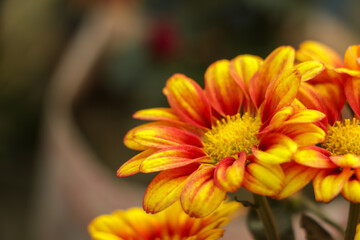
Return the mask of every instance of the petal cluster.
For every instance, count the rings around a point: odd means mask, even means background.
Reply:
[[[222,203],[218,210],[206,217],[202,218],[192,218],[184,213],[179,202],[164,211],[156,214],[147,214],[140,208],[131,208],[125,211],[118,210],[108,215],[102,215],[94,219],[89,225],[88,230],[93,240],[123,240],[127,239],[142,240],[171,239],[192,240],[213,240],[218,239],[223,236],[224,230],[222,227],[225,226],[240,208],[240,203],[234,202]]]
[[[294,168],[294,157],[308,152],[319,154],[313,147],[325,139],[325,126],[329,121],[325,110],[325,103],[313,100],[312,91],[321,91],[309,84],[313,81],[319,82],[319,89],[323,86],[320,80],[327,70],[325,63],[315,59],[299,63],[295,62],[296,51],[291,47],[283,46],[274,50],[264,59],[251,55],[241,55],[231,60],[220,60],[210,65],[205,73],[205,89],[192,79],[182,74],[175,74],[169,78],[163,91],[171,108],[157,108],[141,110],[134,114],[134,118],[153,121],[139,126],[129,131],[123,140],[128,148],[142,151],[119,168],[116,175],[123,177],[138,173],[160,172],[149,185],[144,197],[143,206],[147,212],[155,213],[164,210],[179,199],[185,212],[193,217],[204,217],[216,210],[226,196],[226,192],[236,192],[241,186],[253,193],[277,198],[282,191],[285,197],[295,192],[305,185],[294,182],[294,174],[299,170]],[[315,170],[304,177],[306,181],[314,175]]]
[[[296,54],[298,61],[320,61],[325,67],[325,71],[311,79],[306,81],[301,85],[299,93],[297,97],[307,108],[320,111],[326,115],[326,117],[319,126],[327,132],[325,140],[318,146],[314,146],[306,147],[294,154],[294,163],[283,165],[286,180],[285,187],[277,198],[283,198],[289,195],[289,189],[299,189],[312,180],[316,199],[317,201],[328,202],[332,200],[341,193],[346,199],[352,202],[360,202],[360,128],[359,124],[360,110],[360,45],[354,45],[349,47],[346,52],[343,61],[336,52],[324,45],[313,41],[309,41],[302,44]],[[341,111],[347,100],[355,115],[353,120],[346,119],[343,121],[341,115]],[[292,180],[296,177],[299,181]]]

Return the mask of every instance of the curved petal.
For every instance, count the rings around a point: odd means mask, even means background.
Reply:
[[[303,62],[295,66],[295,67],[299,72],[301,76],[301,81],[304,82],[310,80],[314,78],[318,75],[325,70],[325,68],[323,64],[321,62],[317,61],[305,61],[307,62]]]
[[[279,131],[283,134],[289,137],[294,141],[297,143],[298,147],[308,146],[311,145],[315,145],[325,140],[325,135],[326,135],[323,129],[311,123],[297,123],[299,124],[294,124],[284,125]]]
[[[284,184],[285,177],[280,165],[266,164],[261,164],[254,162],[252,162],[248,164],[247,163],[243,182],[243,186],[250,192],[262,195],[269,196],[274,196],[278,194],[281,190],[283,188]]]
[[[202,165],[195,173],[191,175],[185,186],[180,198],[184,211],[189,215],[193,217],[204,217],[208,215],[218,208],[225,198],[226,192],[216,186],[213,180],[214,173],[215,167],[211,165]]]
[[[177,200],[178,200],[189,177],[196,169],[199,165],[190,165],[181,168],[168,170],[160,172],[152,181],[147,188],[143,201],[143,206],[144,210],[148,213],[156,213],[161,211],[173,204]]]
[[[127,147],[137,150],[143,150],[149,148],[163,148],[175,145],[180,145],[184,144],[197,146],[202,147],[201,139],[197,136],[187,131],[178,128],[163,124],[160,122],[154,122],[152,123],[144,124],[137,127],[129,131],[124,138],[124,142]]]
[[[138,154],[129,160],[120,167],[117,171],[117,176],[120,177],[125,177],[136,174],[136,173],[140,172],[140,166],[143,161],[152,154],[158,150],[156,149],[148,149]]]
[[[225,116],[228,115],[234,115],[239,112],[240,107],[243,99],[243,94],[241,89],[235,81],[230,74],[229,64],[229,60],[219,60],[208,67],[205,74],[205,92],[209,100],[214,108],[220,113]]]
[[[164,93],[167,97],[169,103],[171,107],[180,118],[185,121],[199,127],[204,127],[209,128],[211,125],[211,108],[205,95],[205,94],[199,85],[193,80],[189,78],[182,74],[174,74],[167,82],[164,89]]]
[[[274,134],[269,134],[262,138],[257,149],[254,145],[252,150],[253,154],[259,161],[270,164],[278,164],[290,161],[292,156],[297,150],[297,144],[291,139],[283,134],[273,133]]]
[[[278,199],[283,199],[288,197],[297,192],[308,184],[315,176],[319,171],[318,169],[306,167],[295,163],[286,163],[282,165],[282,166],[285,176],[285,181],[284,187],[281,191],[276,197]]]
[[[344,83],[344,88],[346,97],[351,107],[357,116],[360,118],[360,78],[355,79],[353,78],[349,79],[347,79]]]
[[[267,124],[263,124],[260,129],[259,134],[259,136],[270,131],[275,130],[284,124],[284,123],[294,112],[294,108],[289,106],[285,107],[284,107],[275,113],[271,118],[269,123]]]
[[[237,161],[235,158],[231,157],[227,157],[220,161],[218,165],[216,167],[214,174],[214,181],[217,186],[227,192],[235,192],[241,187],[244,175],[245,166],[246,160],[246,155],[243,151],[239,154],[239,158]]]
[[[340,56],[333,50],[327,46],[318,42],[312,41],[306,41],[302,43],[301,42],[299,49],[296,53],[296,59],[301,62],[311,60],[317,60],[322,62],[328,67],[336,68],[339,67],[343,66],[342,60]]]
[[[307,146],[309,147],[304,147],[300,149],[294,154],[293,159],[296,162],[302,165],[313,168],[326,169],[337,168],[338,166],[333,163],[329,158],[330,153],[324,152],[322,148],[315,146]]]
[[[251,79],[254,75],[260,68],[263,62],[263,61],[260,57],[252,55],[240,55],[230,61],[230,72],[232,76],[239,85],[247,98],[249,98],[249,94],[248,90],[249,86],[249,83]]]
[[[180,145],[178,146],[174,146],[162,149],[154,153],[142,161],[140,167],[140,171],[144,173],[148,173],[181,167],[198,161],[202,158],[207,157],[203,150],[197,147],[189,145]]]
[[[360,157],[353,154],[343,154],[345,155],[331,156],[330,157],[331,161],[334,163],[338,166],[344,168],[348,167],[349,168],[359,168],[360,166]]]
[[[316,88],[308,83],[304,82],[306,83],[301,83],[299,90],[296,97],[300,102],[304,104],[307,108],[317,110],[323,112],[325,112],[325,107],[322,99],[321,98],[320,94]]]
[[[263,123],[264,122],[275,113],[275,112],[288,105],[290,105],[295,98],[299,89],[301,76],[298,70],[294,69],[287,69],[279,75],[279,76],[276,80],[272,81],[268,88],[266,92],[265,99],[265,103],[264,110],[261,115]]]
[[[314,110],[304,109],[306,110],[302,110],[298,111],[292,115],[289,119],[284,122],[284,124],[291,124],[308,123],[312,123],[317,122],[321,120],[325,117],[325,114],[321,113],[320,111]]]
[[[314,85],[317,91],[323,102],[325,107],[325,111],[323,111],[326,115],[329,121],[330,125],[334,124],[338,119],[339,115],[341,116],[341,111],[343,108],[346,101],[345,95],[344,93],[343,86],[335,83],[331,83],[327,82],[326,83],[322,83]]]
[[[165,121],[170,121],[181,122],[181,121],[177,116],[173,110],[174,109],[168,108],[153,108],[149,109],[146,109],[140,110],[136,112],[133,114],[133,118],[137,119],[146,120]]]
[[[342,194],[344,197],[346,199],[351,202],[358,203],[360,203],[360,184],[359,180],[355,179],[350,179],[350,180],[346,182],[342,190]]]
[[[265,97],[265,93],[268,88],[269,84],[273,81],[286,69],[293,67],[295,52],[293,48],[289,46],[283,46],[276,49],[271,53],[269,55],[265,60],[263,65],[250,81],[249,84],[249,93],[252,100],[256,107],[259,108],[263,101]]]
[[[337,170],[321,170],[314,179],[313,181],[313,185],[316,201],[328,202],[332,200],[340,193],[343,188],[345,184],[353,174],[353,172],[349,168],[345,168],[340,172]]]
[[[351,45],[346,51],[344,58],[344,63],[345,67],[350,69],[353,70],[359,70],[360,72],[360,45]]]

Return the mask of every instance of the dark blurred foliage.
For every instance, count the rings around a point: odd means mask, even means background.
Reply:
[[[114,41],[91,74],[88,86],[76,105],[75,114],[79,127],[100,159],[115,172],[118,167],[136,153],[123,147],[122,139],[128,129],[141,123],[130,118],[135,110],[152,107],[167,106],[166,100],[161,91],[166,81],[173,73],[182,72],[203,85],[203,76],[207,66],[218,59],[235,57],[239,54],[249,53],[265,57],[271,50],[280,45],[289,44],[297,46],[300,42],[309,38],[324,41],[337,49],[344,50],[347,44],[358,39],[360,19],[358,12],[360,4],[357,0],[345,0],[291,1],[281,0],[205,1],[152,0],[143,2],[141,16],[144,20],[144,34],[135,41],[122,43]],[[42,109],[47,86],[68,43],[81,24],[83,18],[96,7],[110,1],[72,1],[50,0],[25,1],[20,0],[6,0],[1,2],[0,59],[0,147],[1,170],[0,239],[24,239],[23,234],[26,230],[33,175],[37,157],[42,121]],[[309,27],[318,24],[310,19],[317,19],[325,13],[326,18],[334,20],[328,24],[335,23],[336,27],[328,26],[308,32]],[[351,31],[346,35],[340,35],[332,30],[339,26]],[[141,176],[132,178],[136,181],[148,181],[149,177],[143,180]]]

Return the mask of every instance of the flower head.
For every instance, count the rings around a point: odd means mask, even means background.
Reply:
[[[321,44],[311,42],[313,51],[308,55],[313,59],[317,59],[320,55],[327,68],[326,73],[322,75],[320,80],[315,78],[309,83],[309,87],[303,90],[307,95],[314,94],[313,99],[298,98],[311,108],[321,111],[327,115],[327,124],[322,125],[327,132],[325,140],[317,147],[313,147],[299,151],[294,156],[295,163],[289,168],[291,171],[284,170],[286,177],[293,175],[296,171],[298,178],[305,184],[313,179],[313,184],[315,195],[317,201],[329,202],[333,199],[340,193],[348,200],[354,202],[360,202],[360,123],[359,119],[360,107],[359,103],[360,97],[360,85],[358,77],[360,77],[359,56],[359,46],[353,46],[349,47],[345,55],[344,63],[340,60],[334,52]],[[347,99],[357,118],[341,120],[341,110]],[[300,52],[307,52],[300,47]],[[313,54],[320,52],[323,54]]]
[[[193,80],[182,74],[175,74],[168,80],[164,89],[170,108],[157,108],[138,111],[134,114],[135,118],[155,121],[144,124],[129,131],[124,141],[129,148],[143,151],[123,165],[116,174],[122,177],[141,172],[147,173],[161,171],[148,186],[144,199],[144,210],[154,213],[165,209],[180,198],[183,209],[191,216],[200,217],[208,215],[218,207],[225,197],[227,192],[234,192],[242,186],[254,193],[269,196],[275,196],[283,189],[285,177],[280,164],[290,162],[296,152],[324,140],[325,132],[315,124],[326,116],[318,111],[306,109],[296,98],[301,82],[319,75],[324,69],[323,64],[315,61],[305,62],[299,65],[294,65],[295,50],[291,47],[283,46],[273,51],[265,60],[251,55],[241,55],[230,61],[223,59],[210,65],[205,74],[205,86],[204,90]]]
[[[140,208],[131,208],[125,211],[121,210],[116,211],[109,215],[102,215],[94,219],[90,224],[88,229],[92,239],[101,240],[108,240],[137,239],[145,240],[168,239],[199,240],[204,240],[217,239],[223,236],[224,230],[222,227],[228,223],[231,216],[240,208],[240,204],[236,202],[223,203],[217,210],[207,217],[201,218],[193,218],[184,213],[179,202],[177,202],[166,210],[156,214],[147,214]]]

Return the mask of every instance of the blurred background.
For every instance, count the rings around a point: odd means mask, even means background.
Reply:
[[[97,215],[111,212],[115,209],[141,205],[145,187],[155,175],[149,174],[140,174],[123,179],[116,178],[116,170],[136,153],[124,146],[122,140],[127,131],[141,122],[130,118],[135,111],[143,108],[167,106],[167,102],[161,91],[166,81],[173,73],[181,72],[196,80],[203,86],[203,76],[207,66],[217,60],[224,58],[230,59],[240,54],[250,53],[264,57],[279,45],[291,45],[298,48],[299,43],[308,39],[320,41],[332,47],[342,55],[350,44],[360,44],[360,2],[355,0],[301,0],[293,1],[279,0],[205,1],[185,1],[163,0],[144,1],[128,0],[3,0],[0,4],[0,166],[0,239],[61,240],[88,239],[86,225]],[[232,229],[224,239],[228,239],[240,229]]]

